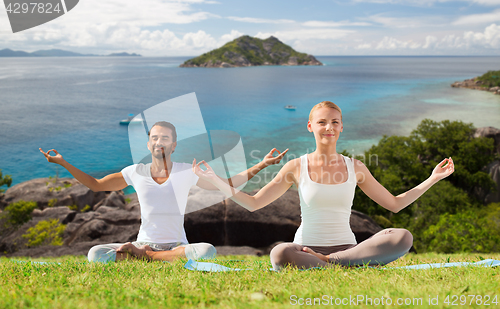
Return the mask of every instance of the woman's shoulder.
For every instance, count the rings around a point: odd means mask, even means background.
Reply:
[[[296,158],[289,161],[281,168],[281,171],[288,172],[293,172],[300,168],[301,164],[301,158],[299,157],[300,158]]]

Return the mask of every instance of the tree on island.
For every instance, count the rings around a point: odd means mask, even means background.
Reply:
[[[314,56],[298,52],[289,46],[272,36],[264,40],[246,35],[234,40],[217,49],[213,50],[198,57],[190,59],[179,66],[182,67],[220,67],[218,68],[270,65],[323,65]]]

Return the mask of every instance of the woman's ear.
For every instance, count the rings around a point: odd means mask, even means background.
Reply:
[[[312,132],[311,121],[308,121],[307,127],[309,132]]]

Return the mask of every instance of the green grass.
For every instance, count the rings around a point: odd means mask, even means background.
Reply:
[[[30,258],[0,259],[0,308],[148,308],[179,308],[200,307],[235,308],[291,308],[295,300],[311,298],[333,297],[342,299],[362,295],[378,300],[390,298],[395,303],[398,298],[422,299],[422,305],[396,306],[371,305],[360,301],[358,305],[339,306],[346,308],[400,307],[415,308],[475,307],[480,308],[495,308],[499,306],[492,303],[488,306],[475,304],[469,307],[470,295],[495,296],[500,299],[500,268],[465,267],[418,270],[358,268],[350,269],[336,267],[326,270],[299,271],[293,268],[277,273],[266,270],[271,266],[267,257],[230,256],[218,258],[217,262],[226,266],[255,269],[251,271],[219,273],[207,273],[190,271],[183,268],[185,260],[171,263],[133,261],[105,264],[88,264],[83,256],[79,257],[66,256],[59,258],[34,259],[40,261],[56,261],[62,264],[38,265],[19,261],[28,261]],[[483,258],[500,259],[500,254],[422,254],[416,255],[410,254],[394,262],[390,266],[401,266],[432,262],[478,261]],[[458,295],[456,304],[460,304],[460,296],[467,299],[467,306],[450,306],[443,303],[447,295]],[[439,302],[437,306],[428,305],[428,299],[437,297]]]

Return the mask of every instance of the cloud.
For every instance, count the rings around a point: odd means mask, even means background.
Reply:
[[[453,2],[451,1],[458,2],[455,0],[352,0],[352,2],[357,3],[366,3],[389,4],[394,4],[412,6],[426,7],[432,6],[437,3]],[[474,4],[486,6],[500,6],[500,0],[460,0],[458,1]]]
[[[443,17],[433,16],[406,17],[389,17],[382,14],[375,14],[364,19],[373,23],[378,24],[384,27],[391,28],[420,28],[445,24],[445,21]]]
[[[309,21],[302,23],[303,26],[310,27],[320,28],[321,27],[333,27],[352,26],[368,26],[372,25],[371,23],[363,22],[356,22],[342,21],[338,22],[328,21]]]
[[[263,39],[267,38],[272,35],[284,41],[305,40],[312,40],[316,39],[325,40],[335,40],[346,36],[351,33],[354,33],[355,31],[348,30],[334,29],[319,28],[317,29],[300,29],[284,31],[268,32],[269,33],[258,32],[255,36],[259,38]]]
[[[417,49],[421,47],[421,44],[411,41],[413,40],[402,41],[395,38],[385,36],[380,42],[379,42],[375,48],[375,49],[380,50],[391,50],[412,49]]]
[[[467,31],[460,35],[452,34],[446,35],[439,39],[435,36],[431,35],[425,36],[425,42],[421,43],[410,40],[401,40],[387,36],[377,43],[375,49],[377,50],[406,51],[411,50],[415,51],[419,50],[423,51],[427,54],[432,54],[436,52],[444,52],[454,54],[456,53],[467,54],[496,50],[500,49],[500,25],[492,24],[485,28],[484,32]],[[357,45],[356,49],[369,49],[372,47],[367,43]]]
[[[481,24],[490,23],[498,21],[500,21],[500,9],[498,9],[490,13],[480,14],[475,14],[466,16],[462,16],[452,23],[454,25],[468,25]]]
[[[263,23],[274,24],[278,24],[295,23],[295,21],[294,20],[282,19],[273,20],[273,19],[251,18],[253,17],[237,17],[231,16],[226,18],[228,18],[228,19],[241,22],[254,23]]]

